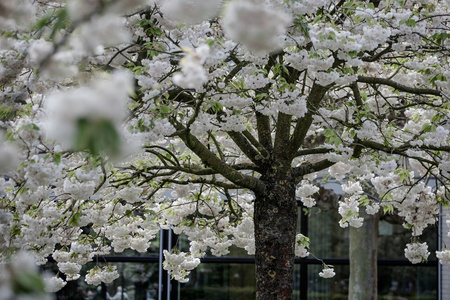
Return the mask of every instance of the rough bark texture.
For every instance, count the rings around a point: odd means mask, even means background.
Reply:
[[[292,299],[293,275],[295,252],[294,253],[297,217],[297,205],[295,197],[295,185],[293,180],[288,176],[283,178],[278,176],[268,176],[262,179],[266,186],[266,193],[256,195],[254,216],[256,252],[255,258],[256,262],[256,300],[283,299]]]
[[[350,265],[349,300],[377,300],[377,247],[378,225],[378,216],[366,215],[364,211],[359,214],[364,218],[364,224],[359,228],[350,227],[350,251],[349,256],[351,260]]]

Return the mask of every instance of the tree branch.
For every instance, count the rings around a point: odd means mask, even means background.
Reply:
[[[323,87],[314,83],[307,99],[307,106],[308,110],[304,117],[297,120],[297,124],[294,130],[291,140],[289,144],[289,153],[295,155],[301,146],[312,123],[313,119],[313,113],[322,100],[327,91],[328,91],[329,87]]]
[[[258,179],[252,176],[246,175],[236,170],[229,165],[222,161],[215,154],[209,150],[178,121],[172,116],[169,120],[179,133],[178,134],[188,148],[192,150],[203,162],[221,174],[226,178],[235,184],[243,188],[247,188],[256,192],[264,192],[265,188],[264,184]]]
[[[290,130],[292,115],[288,115],[279,111],[277,120],[275,137],[274,146],[274,155],[279,158],[286,159],[289,157],[289,151],[288,153],[289,147]]]
[[[261,164],[261,159],[257,159],[259,155],[259,153],[253,146],[245,137],[242,133],[233,131],[228,131],[227,133],[244,154],[254,163],[257,165]]]
[[[372,84],[381,84],[389,86],[396,89],[400,91],[414,94],[419,95],[429,95],[442,96],[442,95],[441,91],[432,89],[424,88],[417,88],[408,86],[401,84],[389,79],[383,78],[372,77],[358,76],[357,82]]]
[[[336,163],[326,159],[315,163],[309,163],[303,164],[298,167],[293,168],[292,174],[296,180],[297,184],[300,181],[303,176],[309,174],[323,170],[328,168],[334,165]]]

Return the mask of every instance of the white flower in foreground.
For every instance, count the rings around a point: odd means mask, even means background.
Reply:
[[[223,21],[223,27],[225,32],[228,37],[236,42],[245,44],[249,49],[257,51],[272,51],[279,48],[279,37],[285,34],[287,26],[291,25],[291,16],[282,11],[245,1],[234,1],[229,3]]]
[[[44,280],[45,284],[45,288],[47,292],[56,292],[62,289],[67,283],[67,282],[58,277],[51,277],[49,278],[45,278]]]
[[[319,276],[323,278],[331,278],[335,276],[334,268],[329,268],[328,266],[324,266],[326,267],[322,270],[323,271],[319,273]]]
[[[57,92],[49,96],[45,103],[45,112],[47,116],[47,120],[45,126],[49,138],[55,139],[64,145],[72,147],[75,139],[78,123],[82,119],[95,123],[106,119],[118,129],[128,114],[127,103],[127,97],[132,85],[132,80],[127,71],[115,72],[110,78],[102,78],[95,80],[91,86],[61,92]]]
[[[421,263],[422,261],[426,261],[428,257],[430,254],[430,252],[428,252],[428,246],[425,242],[423,243],[412,243],[407,244],[407,248],[405,248],[405,256],[410,262],[414,264]]]
[[[184,22],[190,24],[198,24],[202,22],[202,21],[206,21],[218,15],[222,4],[222,0],[166,0],[161,7],[161,11],[167,19],[179,22]]]
[[[188,54],[180,61],[181,73],[175,74],[173,77],[173,83],[183,88],[193,89],[197,89],[201,88],[204,83],[208,80],[208,75],[206,71],[203,66],[203,62],[204,63],[209,54],[209,46],[203,45],[194,50],[187,48],[182,49]]]

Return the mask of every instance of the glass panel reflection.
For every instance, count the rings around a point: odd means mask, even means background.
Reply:
[[[179,292],[178,299],[215,300],[246,300],[255,299],[256,294],[255,285],[255,268],[254,264],[232,264],[204,263],[191,272],[189,283],[182,284],[178,284]]]
[[[411,231],[406,229],[400,224],[396,224],[392,222],[388,222],[384,220],[379,220],[378,253],[378,258],[397,259],[405,259],[404,250],[406,246],[411,240]],[[425,229],[420,237],[419,236],[421,242],[427,242],[428,246],[428,250],[430,253],[429,260],[436,259],[435,251],[437,250],[437,226],[432,225]],[[389,248],[385,246],[389,244]]]
[[[436,267],[399,266],[379,266],[378,271],[378,291],[379,299],[397,299],[414,300],[418,299],[423,300],[431,300],[437,299],[437,274]]]
[[[97,286],[88,285],[83,275],[77,281],[69,281],[67,285],[60,291],[55,294],[57,300],[75,300],[79,299],[88,300],[154,300],[158,299],[158,263],[111,263],[108,265],[115,265],[121,277],[109,284],[104,284]],[[82,274],[85,274],[87,269],[94,267],[96,263],[90,263],[82,268]],[[99,263],[99,266],[103,266],[103,263]]]
[[[349,271],[349,266],[345,265],[338,265],[334,266],[335,271],[336,275],[332,278],[327,279],[319,277],[319,273],[322,271],[323,267],[322,265],[308,265],[308,300],[327,300],[331,299],[336,300],[347,300]]]
[[[348,258],[349,240],[349,232],[348,228],[341,228],[339,225],[340,216],[336,210],[323,211],[316,207],[310,209],[310,214],[308,220],[308,233],[307,235],[310,239],[310,252],[317,257],[328,258]]]

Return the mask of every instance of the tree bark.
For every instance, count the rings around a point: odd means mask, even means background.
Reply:
[[[377,248],[378,226],[378,216],[368,215],[364,212],[360,211],[360,216],[364,218],[364,224],[359,228],[350,227],[350,245],[349,249],[350,265],[350,274],[349,291],[348,300],[377,300]]]
[[[281,177],[277,176],[264,176],[262,179],[266,186],[265,194],[256,194],[254,215],[256,252],[255,256],[256,270],[256,300],[270,300],[275,299],[279,300],[292,299],[293,287],[293,275],[294,269],[296,225],[297,221],[297,205],[295,197],[295,184],[293,179],[288,176]]]

